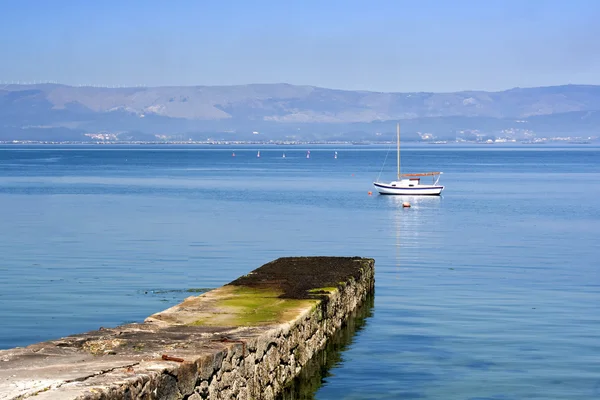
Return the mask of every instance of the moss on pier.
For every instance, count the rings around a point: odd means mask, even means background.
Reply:
[[[329,294],[333,293],[339,289],[336,287],[323,287],[321,288],[316,288],[308,290],[308,293],[313,294]]]
[[[188,298],[181,304],[152,316],[148,320],[174,325],[218,327],[233,327],[281,324],[295,320],[301,314],[311,310],[318,305],[324,306],[332,294],[359,278],[372,260],[360,258],[332,257],[286,257],[270,262],[222,287],[195,297]]]
[[[229,285],[257,288],[270,288],[281,292],[280,298],[301,299],[311,299],[315,290],[321,290],[330,288],[335,289],[340,286],[345,286],[348,281],[358,279],[364,272],[364,268],[368,267],[369,259],[354,257],[325,257],[283,257],[266,264],[250,273],[235,280]]]
[[[216,299],[212,306],[219,310],[219,316],[205,316],[194,321],[189,325],[198,326],[218,326],[223,324],[233,326],[251,326],[275,324],[291,320],[301,311],[317,303],[317,300],[305,299],[291,299],[281,298],[281,292],[273,289],[261,289],[227,285],[222,288],[220,299]]]

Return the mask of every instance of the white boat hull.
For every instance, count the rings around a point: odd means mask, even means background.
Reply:
[[[389,195],[412,195],[410,196],[419,195],[440,195],[444,188],[444,186],[436,185],[428,185],[420,184],[412,186],[408,186],[377,182],[373,182],[375,187],[380,194]]]

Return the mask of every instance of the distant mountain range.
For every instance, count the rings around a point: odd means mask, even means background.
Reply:
[[[256,84],[233,86],[151,87],[121,88],[78,87],[54,84],[0,86],[0,140],[94,140],[101,138],[124,141],[131,140],[257,140],[319,140],[378,141],[393,140],[395,123],[401,121],[404,139],[409,140],[500,137],[528,138],[562,136],[597,136],[600,131],[600,86],[578,85],[512,89],[499,92],[471,91],[448,93],[387,93],[363,91],[349,91],[283,84]]]

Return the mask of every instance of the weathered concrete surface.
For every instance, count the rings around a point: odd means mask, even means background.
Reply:
[[[361,258],[323,257],[280,258],[220,288],[196,297],[190,297],[181,304],[151,316],[144,322],[95,331],[15,349],[0,351],[0,399],[21,399],[34,396],[38,399],[231,399],[272,399],[299,373],[301,369],[372,290],[374,283],[374,260]]]

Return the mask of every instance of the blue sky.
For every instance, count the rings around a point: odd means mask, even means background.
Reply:
[[[67,84],[120,85],[220,85],[281,82],[337,88],[382,91],[424,91],[489,90],[574,83],[600,84],[600,2],[595,0],[556,1],[552,0],[436,0],[373,0],[369,1],[337,0],[271,1],[261,0],[133,1],[0,0],[0,82],[56,81]]]

